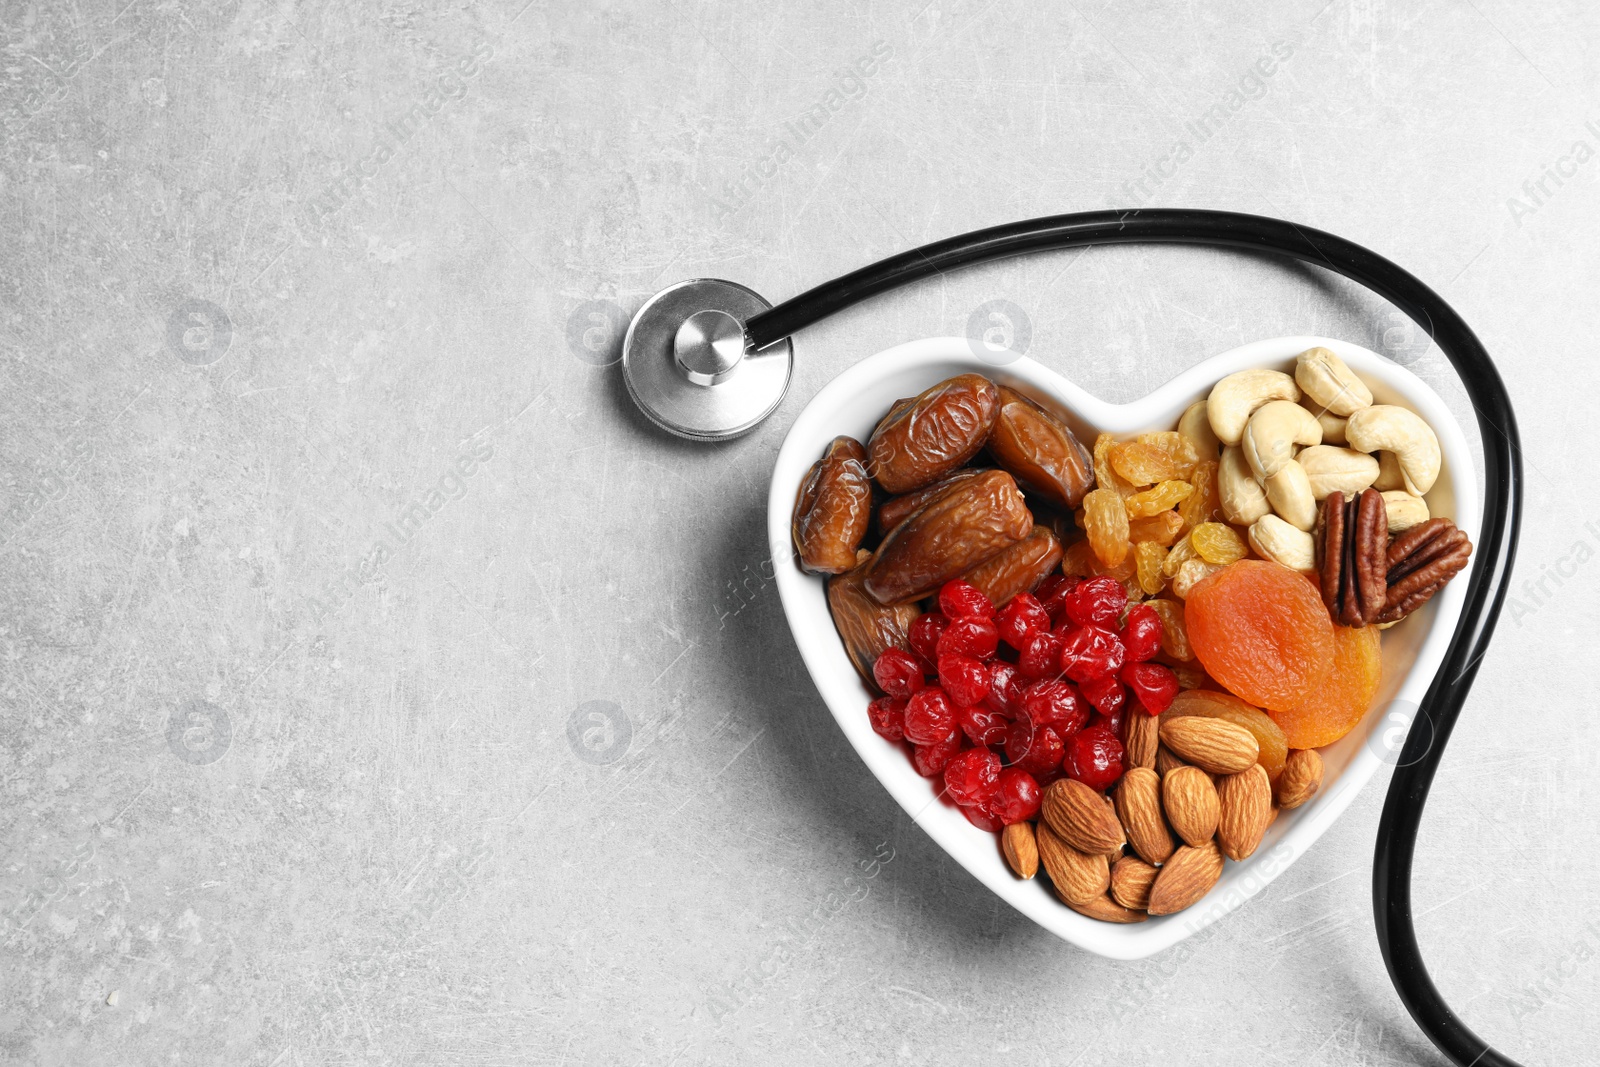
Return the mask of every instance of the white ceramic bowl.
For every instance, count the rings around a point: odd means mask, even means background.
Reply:
[[[918,776],[904,750],[873,733],[865,710],[871,694],[852,667],[829,614],[822,579],[803,573],[794,562],[790,536],[791,510],[802,478],[834,436],[848,433],[864,443],[893,402],[958,373],[977,372],[1017,389],[1065,416],[1087,445],[1100,430],[1120,435],[1173,428],[1180,414],[1228,373],[1251,367],[1273,367],[1292,372],[1294,356],[1315,345],[1330,348],[1370,384],[1378,403],[1400,404],[1418,412],[1436,431],[1443,450],[1443,470],[1427,500],[1432,514],[1452,517],[1475,542],[1479,539],[1479,500],[1471,456],[1460,428],[1441,399],[1415,375],[1360,346],[1328,338],[1303,336],[1262,340],[1209,358],[1133,404],[1117,405],[1100,400],[1036,361],[1021,357],[1001,366],[975,355],[964,338],[935,338],[907,343],[865,359],[833,379],[800,413],[779,452],[769,493],[768,533],[781,599],[798,647],[820,694],[863,761],[913,820],[981,882],[1044,928],[1081,947],[1111,958],[1140,959],[1173,945],[1242,905],[1287,868],[1340,816],[1383,761],[1393,762],[1399,743],[1439,664],[1462,608],[1468,576],[1458,577],[1418,613],[1383,635],[1384,677],[1374,708],[1349,736],[1324,750],[1325,783],[1312,802],[1277,819],[1255,854],[1242,863],[1228,862],[1220,881],[1202,901],[1187,911],[1138,924],[1114,925],[1083,917],[1059,903],[1041,877],[1023,883],[1011,873],[998,849],[996,835],[979,830],[938,793],[938,782]]]

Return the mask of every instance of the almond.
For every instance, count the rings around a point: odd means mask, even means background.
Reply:
[[[1165,746],[1166,745],[1158,745],[1154,769],[1164,778],[1172,769],[1188,765],[1177,757]]]
[[[1124,842],[1125,836],[1111,804],[1092,788],[1074,779],[1060,779],[1048,785],[1043,795],[1041,811],[1044,821],[1064,842],[1083,853],[1103,855]]]
[[[1157,753],[1159,745],[1159,717],[1143,713],[1139,708],[1131,708],[1127,714],[1124,729],[1124,742],[1126,766],[1132,767],[1155,768]]]
[[[1040,859],[1060,896],[1070,904],[1083,904],[1105,893],[1109,886],[1109,866],[1103,854],[1086,854],[1070,846],[1054,833],[1048,823],[1040,822],[1036,828],[1036,838]]]
[[[1116,812],[1134,850],[1149,864],[1158,865],[1166,861],[1176,847],[1162,814],[1161,781],[1153,770],[1143,767],[1133,767],[1126,771],[1115,791]]]
[[[1221,780],[1217,789],[1220,805],[1217,839],[1224,854],[1235,861],[1242,861],[1256,850],[1271,819],[1272,811],[1272,789],[1266,771],[1259,763],[1242,772],[1225,776]]]
[[[1182,765],[1168,772],[1163,779],[1163,800],[1167,817],[1176,833],[1190,846],[1201,845],[1212,838],[1216,831],[1220,816],[1219,798],[1210,776],[1197,767]]]
[[[1039,855],[1032,824],[1028,822],[1017,822],[1004,827],[1001,836],[1002,851],[1009,865],[1019,878],[1026,880],[1032,879],[1038,871]]]
[[[1207,771],[1217,774],[1236,774],[1244,771],[1257,762],[1259,755],[1259,746],[1253,734],[1245,728],[1225,719],[1191,715],[1172,718],[1164,716],[1160,726],[1160,738],[1178,757]]]
[[[1198,846],[1186,845],[1178,848],[1159,872],[1150,890],[1148,913],[1154,916],[1171,914],[1189,907],[1198,901],[1216,884],[1223,870],[1223,858],[1214,841]]]
[[[1284,809],[1292,809],[1301,806],[1314,796],[1319,789],[1323,778],[1323,763],[1319,753],[1315,749],[1290,750],[1276,787],[1278,806]]]
[[[1075,903],[1069,900],[1065,901],[1068,907],[1081,914],[1099,921],[1128,924],[1146,921],[1148,917],[1144,911],[1129,909],[1106,896],[1100,895],[1082,903]]]
[[[1145,910],[1148,906],[1150,890],[1159,872],[1158,868],[1136,857],[1128,856],[1112,865],[1110,873],[1112,898],[1125,907],[1136,910]]]

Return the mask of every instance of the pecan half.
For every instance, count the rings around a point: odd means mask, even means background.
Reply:
[[[1368,489],[1347,500],[1339,492],[1332,493],[1323,502],[1322,513],[1320,586],[1323,600],[1333,620],[1340,625],[1359,628],[1376,622],[1387,604],[1388,538],[1386,508],[1380,492]]]
[[[1472,549],[1470,539],[1448,518],[1432,518],[1397,535],[1387,550],[1387,590],[1384,608],[1374,621],[1385,624],[1399,621],[1421,606],[1467,565]]]

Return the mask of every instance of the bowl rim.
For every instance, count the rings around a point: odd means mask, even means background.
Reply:
[[[1151,429],[1169,429],[1181,411],[1227,374],[1256,366],[1286,367],[1299,353],[1316,346],[1330,348],[1379,391],[1419,412],[1439,437],[1443,461],[1437,491],[1450,499],[1446,513],[1477,543],[1482,515],[1473,454],[1461,427],[1441,397],[1414,373],[1352,342],[1310,334],[1257,340],[1208,357],[1133,402],[1117,405],[1089,393],[1061,373],[1026,356],[977,350],[965,337],[934,337],[902,343],[863,359],[834,377],[800,410],[775,460],[768,501],[768,537],[778,589],[790,630],[818,693],[862,761],[914,822],[980,882],[1038,924],[1066,941],[1105,957],[1130,960],[1148,957],[1188,938],[1246,903],[1298,859],[1345,811],[1385,760],[1370,742],[1378,724],[1419,706],[1440,665],[1461,613],[1470,571],[1444,588],[1424,610],[1432,615],[1417,644],[1413,664],[1338,747],[1357,739],[1344,770],[1302,808],[1280,815],[1257,853],[1230,868],[1202,902],[1183,912],[1127,926],[1100,922],[1071,911],[1035,880],[1020,882],[1006,866],[992,835],[975,828],[912,768],[901,747],[877,736],[864,713],[868,692],[849,664],[830,618],[825,629],[815,625],[822,580],[795,567],[790,539],[791,513],[797,486],[828,440],[850,429],[831,422],[838,408],[872,399],[880,416],[899,395],[889,383],[927,371],[925,386],[966,370],[1002,380],[1061,407],[1080,424],[1121,435]]]

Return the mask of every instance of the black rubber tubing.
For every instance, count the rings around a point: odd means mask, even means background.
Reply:
[[[1377,936],[1393,985],[1418,1026],[1457,1067],[1519,1067],[1473,1033],[1445,1003],[1426,970],[1413,925],[1410,888],[1415,842],[1427,795],[1447,742],[1489,644],[1508,587],[1519,533],[1523,492],[1520,439],[1510,397],[1487,351],[1455,309],[1417,278],[1384,257],[1338,236],[1278,219],[1231,212],[1183,209],[1139,209],[1073,213],[1017,222],[950,238],[899,254],[819,286],[750,319],[746,325],[747,347],[758,350],[863,299],[961,266],[1031,252],[1125,243],[1170,243],[1242,249],[1288,257],[1325,268],[1356,281],[1399,308],[1428,333],[1454,366],[1476,411],[1483,446],[1485,478],[1483,520],[1463,611],[1441,666],[1422,703],[1398,757],[1380,821],[1374,859],[1373,892]]]

